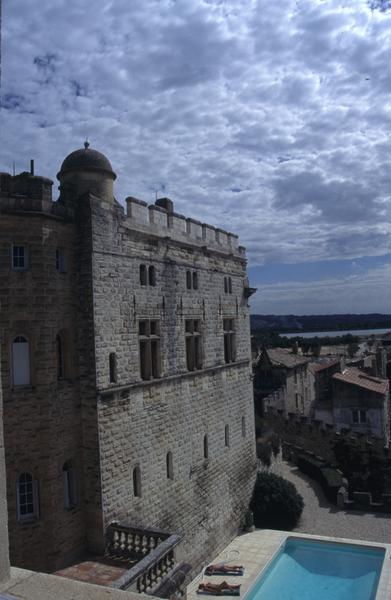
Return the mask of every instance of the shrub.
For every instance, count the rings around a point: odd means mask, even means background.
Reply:
[[[251,502],[250,507],[254,514],[254,522],[256,527],[263,528],[290,530],[294,528],[300,518],[304,505],[303,499],[292,483],[272,473],[258,473]]]

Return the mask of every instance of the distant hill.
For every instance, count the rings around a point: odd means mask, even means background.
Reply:
[[[355,329],[364,329],[391,328],[391,314],[382,314],[374,313],[372,314],[347,314],[325,315],[305,315],[301,316],[293,315],[251,315],[251,328],[252,332],[259,330],[271,330],[282,333],[295,332],[300,333],[322,331],[337,331]]]

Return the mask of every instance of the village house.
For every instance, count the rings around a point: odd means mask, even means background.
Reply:
[[[348,367],[341,373],[333,374],[333,396],[332,409],[333,421],[338,429],[348,428],[358,432],[375,435],[384,438],[387,445],[390,438],[389,386],[389,380],[371,376],[353,367]]]

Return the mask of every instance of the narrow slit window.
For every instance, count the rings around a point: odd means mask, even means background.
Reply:
[[[246,420],[244,416],[243,415],[241,422],[242,433],[242,437],[245,437],[246,435]]]
[[[193,288],[194,290],[198,289],[198,275],[196,271],[195,270],[192,274],[192,280]]]
[[[173,460],[172,453],[170,452],[168,452],[166,456],[166,468],[167,478],[172,480],[174,478],[173,471]]]
[[[203,449],[204,459],[208,459],[209,455],[208,440],[208,436],[209,435],[205,434],[203,440]]]
[[[225,446],[228,447],[230,446],[229,426],[230,425],[226,425],[225,428]]]
[[[110,383],[117,383],[117,360],[116,353],[110,353],[109,356],[109,377]]]
[[[148,281],[150,286],[156,286],[156,272],[155,267],[151,265],[148,269]]]
[[[228,278],[226,277],[224,277],[224,293],[227,294],[228,292]]]
[[[62,468],[63,487],[64,507],[67,511],[72,508],[76,505],[75,482],[74,470],[71,463],[65,462]]]
[[[56,347],[57,369],[57,379],[61,380],[64,376],[64,347],[62,338],[60,334],[59,333],[56,337]]]
[[[231,294],[232,294],[232,278],[230,277],[228,277],[228,293]]]
[[[192,287],[192,275],[190,270],[186,271],[186,285],[187,289],[191,289]]]
[[[141,264],[139,268],[140,284],[142,286],[146,286],[147,284],[147,270],[146,265],[142,264]]]
[[[136,497],[141,497],[141,471],[139,466],[136,466],[133,470],[133,495]]]

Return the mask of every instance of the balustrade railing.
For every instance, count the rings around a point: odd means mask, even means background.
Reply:
[[[116,524],[111,524],[107,531],[106,556],[139,561],[120,578],[111,585],[119,589],[133,589],[138,592],[151,594],[156,587],[174,570],[175,563],[174,549],[184,536],[154,529],[144,529]]]

